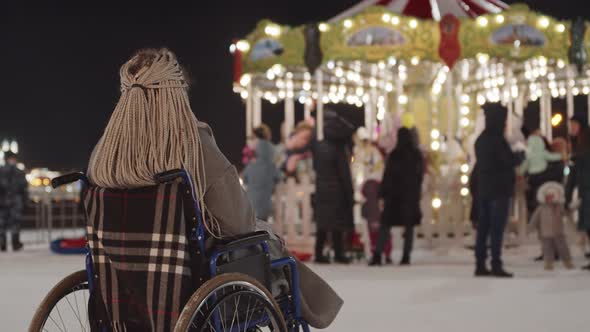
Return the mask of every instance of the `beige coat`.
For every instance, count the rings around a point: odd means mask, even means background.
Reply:
[[[237,235],[252,232],[264,227],[263,223],[260,228],[256,226],[255,214],[246,194],[239,182],[239,178],[236,170],[218,148],[211,130],[206,124],[200,123],[199,128],[205,162],[206,183],[204,200],[208,210],[218,220],[223,235]],[[302,307],[303,315],[310,325],[316,328],[324,328],[332,323],[344,302],[327,283],[305,265],[299,262],[300,286],[302,297]],[[281,242],[277,240],[272,243],[272,256],[283,256],[288,254],[287,250],[281,246]]]
[[[562,204],[540,204],[533,214],[529,226],[530,229],[537,229],[541,238],[551,238],[563,235],[564,231],[563,219],[564,211]]]

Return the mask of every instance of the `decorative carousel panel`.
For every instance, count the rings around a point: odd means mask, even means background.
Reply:
[[[569,24],[532,11],[526,5],[516,4],[500,14],[479,16],[476,20],[462,20],[459,36],[461,44],[463,58],[472,58],[482,53],[495,57],[517,60],[524,60],[541,55],[551,59],[567,59],[567,54],[569,47]]]
[[[387,59],[392,56],[410,61],[411,58],[439,61],[438,48],[440,38],[437,23],[430,21],[424,21],[408,17],[404,17],[390,12],[381,7],[371,7],[362,13],[351,18],[340,21],[330,25],[324,24],[320,27],[323,32],[321,42],[325,59],[338,60],[363,60],[369,62],[376,62]]]
[[[280,64],[284,66],[303,66],[304,42],[303,31],[301,27],[293,28],[279,25],[267,20],[262,20],[258,25],[255,31],[250,34],[247,39],[250,46],[248,51],[243,53],[243,63],[245,72],[260,72],[265,71],[276,64]]]

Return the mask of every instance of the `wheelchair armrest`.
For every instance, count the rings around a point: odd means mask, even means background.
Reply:
[[[265,231],[258,231],[256,232],[248,233],[234,240],[229,242],[222,245],[221,250],[223,252],[228,252],[246,248],[254,246],[261,245],[265,242],[270,241],[270,235]]]
[[[175,170],[171,170],[159,173],[154,176],[156,183],[161,184],[172,182],[178,178],[184,178],[186,175],[186,171],[182,169],[173,169]]]
[[[75,173],[71,173],[60,176],[52,179],[51,182],[52,188],[56,189],[57,188],[63,185],[69,184],[77,181],[81,180],[88,184],[88,180],[84,173],[80,172],[73,172]]]

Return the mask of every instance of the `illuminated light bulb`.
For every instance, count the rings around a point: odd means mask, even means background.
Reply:
[[[407,78],[407,73],[405,72],[400,72],[399,75],[399,79],[403,81],[405,81]]]
[[[565,25],[560,23],[561,24],[557,24],[555,28],[557,32],[562,33],[564,32],[566,28],[565,29]]]
[[[247,86],[251,81],[251,75],[249,74],[244,74],[240,79],[240,85],[245,86]]]
[[[539,72],[540,76],[544,76],[547,75],[547,68],[545,67],[543,67],[539,69]]]
[[[584,86],[582,90],[583,94],[587,95],[590,94],[590,87],[586,86]]]
[[[387,13],[386,13],[384,14],[383,14],[382,18],[383,22],[384,22],[388,23],[391,19],[391,15]]]
[[[562,96],[565,96],[567,92],[565,87],[561,87],[559,90],[559,94]]]
[[[481,16],[477,18],[477,22],[480,27],[486,27],[488,24],[488,19],[485,17]]]
[[[299,103],[301,104],[305,104],[307,100],[308,99],[304,96],[300,96],[298,99]]]
[[[437,129],[433,129],[431,132],[431,137],[433,140],[437,140],[440,136],[440,131]]]
[[[484,82],[484,84],[483,84],[486,89],[492,88],[491,87],[491,81],[488,79],[487,78]]]
[[[579,89],[580,88],[574,87],[572,89],[572,94],[575,96],[579,95],[580,92]]]
[[[418,27],[418,21],[415,19],[411,19],[409,22],[409,24],[410,28],[415,29]]]
[[[551,96],[554,98],[558,98],[559,96],[559,91],[556,89],[551,89]]]
[[[276,84],[277,88],[281,89],[284,88],[285,84],[283,80],[280,79],[276,81]]]
[[[286,97],[290,99],[294,98],[294,92],[292,91],[288,91]]]
[[[489,55],[488,55],[484,53],[480,53],[477,55],[477,59],[480,64],[482,64],[482,65],[487,63],[489,59]]]
[[[411,59],[411,64],[415,66],[419,64],[420,62],[420,58],[416,56],[413,56]]]
[[[392,92],[393,90],[393,84],[388,82],[387,84],[386,82],[385,88],[387,92]]]
[[[469,107],[465,105],[463,106],[461,106],[460,111],[462,115],[468,115],[470,111]]]
[[[285,91],[281,90],[280,92],[279,90],[278,96],[280,99],[284,99],[286,96],[286,95]]]
[[[558,69],[559,68],[561,69],[565,67],[565,63],[564,60],[560,59],[557,62]]]
[[[267,71],[266,76],[268,80],[274,80],[276,76],[275,75],[273,71],[272,70],[268,70],[270,71]]]
[[[543,29],[547,28],[549,26],[550,22],[548,18],[546,17],[540,17],[538,21],[538,26]]]
[[[272,24],[270,24],[266,26],[264,31],[265,31],[266,34],[273,37],[277,37],[280,36],[281,32],[281,28],[279,26]]]
[[[465,185],[466,184],[469,182],[469,177],[466,175],[462,175],[460,179],[461,183]]]
[[[552,126],[555,127],[559,126],[562,122],[563,120],[563,116],[559,113],[557,113],[552,116],[551,121]]]
[[[243,52],[247,52],[250,50],[250,46],[249,42],[244,40],[241,40],[236,43],[236,47],[239,51]]]
[[[16,141],[12,141],[10,144],[10,151],[16,154],[18,154],[19,150],[18,143]]]
[[[574,87],[575,85],[575,81],[574,80],[570,80],[569,82],[568,80],[569,87]]]
[[[275,74],[276,75],[280,75],[282,71],[282,66],[280,64],[276,64],[271,68]]]
[[[272,98],[272,94],[269,92],[265,92],[264,95],[264,99],[269,100]]]
[[[547,64],[547,60],[544,56],[540,56],[538,59],[538,62],[540,66],[546,66]]]
[[[437,197],[432,200],[432,206],[434,209],[438,209],[442,206],[442,202],[440,198]]]
[[[468,173],[469,171],[469,165],[465,163],[466,164],[462,164],[460,168],[461,172],[464,173]]]
[[[236,52],[237,48],[235,44],[233,43],[231,44],[229,49],[231,54],[234,54]]]
[[[391,21],[390,20],[391,24],[396,25],[398,25],[400,22],[400,20],[398,16],[392,16]]]
[[[398,98],[398,102],[403,105],[407,104],[408,102],[408,98],[407,96],[402,94]]]
[[[322,102],[325,104],[327,104],[331,101],[330,100],[329,96],[324,96],[322,98]]]
[[[433,141],[431,144],[431,149],[434,151],[438,151],[440,148],[440,142],[438,141]]]
[[[362,87],[358,87],[356,90],[356,95],[359,96],[359,97],[364,95],[364,89]]]
[[[432,88],[432,92],[434,95],[438,95],[441,91],[442,89],[441,84],[435,83]]]
[[[395,66],[397,62],[396,58],[392,57],[389,57],[388,60],[388,65],[391,66]]]
[[[555,78],[555,74],[554,72],[550,72],[549,74],[548,72],[547,78],[550,80],[554,80]]]
[[[327,32],[329,29],[329,25],[325,23],[320,23],[318,27],[321,32]]]
[[[329,61],[327,64],[327,68],[331,70],[333,70],[335,67],[335,63],[333,61]]]
[[[543,94],[543,93],[542,89],[537,89],[536,92],[537,97],[541,97]]]
[[[344,27],[348,29],[352,27],[353,26],[353,22],[349,19],[345,20],[343,23]]]
[[[340,78],[341,77],[344,75],[344,72],[342,68],[338,67],[337,69],[336,67],[335,74],[336,76]]]
[[[528,80],[532,80],[533,78],[532,72],[527,70],[525,73],[525,78]]]
[[[486,99],[484,95],[478,94],[477,99],[477,103],[480,105],[484,105],[486,103]]]
[[[504,16],[500,14],[498,15],[496,15],[495,20],[498,24],[502,24],[505,20]]]
[[[464,187],[460,190],[460,194],[464,197],[469,195],[469,189]]]
[[[385,69],[386,66],[384,62],[382,61],[378,63],[378,68],[381,70]]]
[[[556,89],[557,87],[557,85],[555,81],[551,81],[548,83],[548,87],[551,89]]]
[[[470,120],[468,118],[464,117],[462,119],[461,117],[460,123],[463,128],[464,126],[464,128],[469,126],[470,124]]]
[[[503,77],[499,77],[497,80],[497,84],[500,85],[504,85],[505,81]]]
[[[375,87],[377,86],[377,80],[375,78],[371,78],[369,83],[370,87],[374,88]]]
[[[243,99],[247,99],[249,95],[248,91],[246,90],[242,90],[240,94],[241,98]]]
[[[517,39],[518,40],[515,40],[513,44],[515,48],[519,48],[521,44],[521,41]]]
[[[309,81],[308,83],[307,81],[303,83],[303,88],[305,91],[309,91],[311,89],[311,85]]]

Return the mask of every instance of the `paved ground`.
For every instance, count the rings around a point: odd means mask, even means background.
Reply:
[[[390,267],[370,269],[363,264],[348,266],[312,266],[315,270],[327,279],[345,300],[345,305],[338,319],[327,331],[346,332],[350,331],[457,332],[465,331],[490,332],[504,331],[527,332],[568,332],[587,331],[590,324],[590,273],[578,270],[566,271],[560,268],[552,272],[545,272],[539,264],[531,262],[530,258],[537,252],[537,248],[522,248],[509,251],[506,256],[507,266],[518,275],[514,280],[472,279],[471,253],[461,249],[442,255],[429,251],[420,251],[414,256],[415,265],[410,267]],[[83,267],[82,256],[58,256],[41,249],[28,249],[23,252],[0,255],[0,331],[25,331],[30,318],[38,303],[50,287],[66,274]],[[586,261],[581,259],[576,262],[578,266]]]

